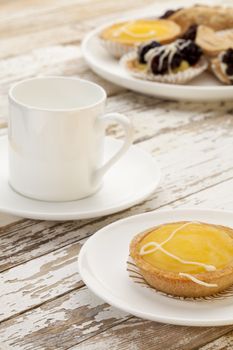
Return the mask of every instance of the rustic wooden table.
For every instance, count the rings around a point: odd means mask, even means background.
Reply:
[[[77,261],[80,248],[88,237],[104,226],[118,219],[146,211],[189,206],[233,209],[232,191],[233,187],[233,102],[200,103],[164,101],[140,95],[105,82],[90,71],[83,59],[80,50],[80,42],[85,33],[108,18],[114,18],[129,10],[141,9],[146,5],[151,5],[154,0],[16,0],[0,0],[0,91],[1,125],[0,134],[6,133],[7,119],[7,90],[12,83],[28,77],[43,75],[53,75],[78,76],[99,82],[108,92],[108,111],[117,111],[125,113],[132,120],[135,130],[134,143],[152,154],[159,162],[163,172],[162,181],[156,193],[143,203],[123,212],[107,217],[82,221],[58,222],[34,221],[0,214],[0,272],[1,285],[0,292],[0,349],[45,350],[70,349],[101,350],[184,349],[218,350],[233,348],[233,326],[200,328],[174,326],[141,320],[119,311],[105,303],[89,292],[81,280],[77,270]],[[108,132],[121,139],[121,130],[115,125]]]

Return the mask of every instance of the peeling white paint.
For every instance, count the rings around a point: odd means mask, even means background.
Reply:
[[[77,234],[81,237],[122,216],[153,209],[171,202],[167,207],[179,207],[192,206],[233,209],[232,193],[228,190],[233,187],[232,151],[232,135],[229,131],[232,125],[232,115],[227,111],[232,109],[232,101],[223,104],[171,102],[161,101],[127,92],[109,99],[108,111],[119,111],[129,116],[135,126],[135,139],[140,147],[151,153],[159,162],[163,170],[163,182],[156,192],[148,201],[129,210],[125,213],[105,218],[93,225],[88,223],[81,228],[57,240],[59,246],[65,245],[67,240]],[[77,270],[78,247],[73,244],[46,255],[44,242],[32,258],[38,255],[42,256],[22,264],[9,270],[0,274],[1,289],[0,294],[0,316],[4,319],[31,308],[35,308],[0,325],[0,350],[46,350],[46,344],[42,346],[31,343],[33,333],[41,331],[44,335],[49,328],[54,329],[57,324],[66,326],[74,313],[82,313],[82,318],[67,331],[79,333],[86,338],[98,332],[107,324],[122,320],[128,315],[116,309],[105,305],[103,301],[96,297],[85,288],[72,292],[61,298],[63,302],[58,300],[50,302],[50,300],[72,290],[80,280]],[[75,73],[96,79],[95,75],[89,71],[81,56],[80,46],[72,45],[63,46],[59,45],[32,51],[27,55],[0,61],[1,96],[0,103],[1,114],[6,116],[6,92],[11,82],[36,75],[47,74],[64,74],[71,62],[75,62]],[[72,348],[88,350],[119,350],[120,338],[108,336],[111,332],[105,331],[98,343],[91,339]],[[133,343],[133,338],[140,337],[140,332],[135,329],[127,332],[126,324],[122,323],[114,327],[115,330],[126,330],[123,337],[124,344],[128,340],[127,350],[139,350],[138,345]],[[213,342],[218,350],[222,346],[229,347],[232,343],[232,334]],[[0,227],[18,219],[0,214]],[[13,257],[20,253],[14,246],[14,238],[8,244]],[[113,126],[112,131],[118,137],[122,136],[122,132],[118,126]],[[38,223],[31,228],[37,233],[44,224]],[[27,240],[21,239],[20,249],[27,247]],[[100,79],[101,83],[110,86],[112,92],[120,89],[110,84],[106,84]],[[212,344],[204,346],[202,350],[213,350]],[[54,239],[46,245],[53,249]],[[29,254],[21,258],[28,261]],[[37,307],[41,302],[46,302],[43,306]],[[150,8],[157,8],[157,4]],[[98,306],[100,312],[95,311]],[[196,195],[187,196],[192,193]],[[143,141],[144,137],[149,138]]]

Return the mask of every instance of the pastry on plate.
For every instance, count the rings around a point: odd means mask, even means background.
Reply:
[[[208,56],[212,56],[212,57],[217,55],[221,52],[233,47],[233,30],[226,30],[218,32],[215,31],[209,27],[202,25],[198,27],[196,35],[195,41],[202,49],[204,53]]]
[[[155,41],[151,41],[141,45],[138,47],[137,51],[131,52],[122,57],[121,63],[126,70],[132,75],[138,78],[164,83],[183,84],[198,76],[207,68],[208,64],[203,55],[200,47],[190,40],[179,39],[167,45],[162,45]]]
[[[160,42],[161,43],[166,43],[170,42],[174,40],[179,36],[181,31],[179,26],[174,22],[169,20],[157,19],[138,19],[134,20],[116,23],[107,27],[103,29],[99,36],[102,44],[108,51],[112,55],[117,58],[119,58],[124,54],[130,51],[135,48],[135,46],[152,39]]]
[[[195,24],[200,25],[204,25],[210,27],[215,30],[218,31],[226,29],[233,28],[233,8],[229,7],[230,8],[219,6],[196,5],[189,7],[180,9],[173,11],[172,10],[168,11],[161,17],[166,18],[175,22],[181,26],[182,31],[186,31],[191,25]]]
[[[228,85],[232,85],[233,83],[233,49],[231,48],[221,53],[217,57],[212,59],[211,62],[211,69],[217,78],[223,83]]]
[[[145,280],[149,285],[157,290],[173,295],[184,297],[202,297],[212,295],[222,291],[229,287],[233,284],[233,229],[227,227],[192,221],[186,221],[182,222],[175,222],[157,226],[135,236],[131,242],[130,247],[130,254]]]

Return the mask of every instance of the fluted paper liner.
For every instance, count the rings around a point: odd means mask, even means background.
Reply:
[[[133,50],[133,46],[120,43],[105,39],[101,38],[99,38],[101,45],[107,50],[110,55],[118,59],[122,57],[124,55],[128,53]]]
[[[120,62],[121,65],[133,76],[140,79],[158,82],[162,83],[175,84],[184,84],[198,76],[206,70],[208,66],[207,59],[203,58],[194,66],[190,67],[186,70],[182,72],[168,74],[160,75],[155,75],[152,73],[145,70],[139,70],[135,65],[137,58],[137,53],[134,51],[123,56]]]
[[[233,298],[233,286],[225,290],[210,296],[200,297],[181,297],[168,294],[151,287],[145,280],[142,275],[139,268],[136,265],[131,257],[129,255],[127,262],[127,269],[130,279],[135,283],[140,286],[151,290],[155,293],[164,296],[174,299],[178,300],[195,301],[201,301],[199,302],[208,301],[219,300],[223,300],[227,298]]]

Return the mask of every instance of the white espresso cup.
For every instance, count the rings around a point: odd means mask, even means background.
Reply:
[[[117,113],[104,114],[106,99],[106,94],[103,88],[91,82],[75,78],[57,77],[45,77],[26,80],[18,83],[9,90],[9,106],[10,110],[9,129],[9,183],[15,191],[25,196],[36,199],[48,201],[66,201],[77,200],[94,194],[101,186],[104,175],[109,169],[128,149],[132,142],[132,126],[128,118]],[[108,122],[116,122],[122,125],[125,131],[124,143],[117,153],[103,165],[105,129]]]

